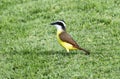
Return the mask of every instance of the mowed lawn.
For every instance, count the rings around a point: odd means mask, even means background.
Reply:
[[[120,0],[0,0],[0,79],[120,79]],[[88,49],[92,53],[89,55],[84,55],[84,52],[78,50],[70,51],[70,53],[67,53],[66,50],[59,45],[56,39],[56,28],[49,24],[57,20],[65,20],[67,27],[67,31],[77,42],[81,47]]]

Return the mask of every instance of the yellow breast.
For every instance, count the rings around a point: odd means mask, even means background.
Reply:
[[[64,48],[72,50],[72,49],[76,49],[78,48],[74,48],[73,45],[70,44],[66,42],[64,42],[60,39],[59,34],[62,32],[61,31],[57,32],[57,39],[61,46],[62,45]]]

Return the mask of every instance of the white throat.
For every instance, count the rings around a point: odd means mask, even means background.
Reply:
[[[55,26],[57,29],[57,31],[63,31],[62,26],[58,25],[55,25]]]

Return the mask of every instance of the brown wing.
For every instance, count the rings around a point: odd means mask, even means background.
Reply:
[[[61,32],[63,33],[59,34],[60,39],[65,42],[69,43],[73,45],[73,47],[78,48],[79,48],[79,45],[74,41],[70,35],[65,32]]]

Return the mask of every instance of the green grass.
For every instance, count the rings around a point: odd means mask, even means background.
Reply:
[[[120,79],[120,23],[120,0],[0,0],[0,79]],[[65,20],[67,25],[67,30],[71,35],[77,41],[80,46],[85,48],[91,51],[91,54],[88,56],[84,55],[82,51],[76,50],[78,51],[72,51],[69,53],[57,43],[56,36],[56,28],[48,24],[59,19]]]

